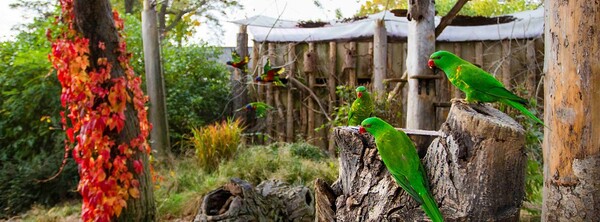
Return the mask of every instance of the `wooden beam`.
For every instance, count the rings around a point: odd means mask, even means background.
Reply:
[[[385,85],[382,81],[386,78],[387,72],[387,33],[384,20],[379,19],[375,21],[375,27],[373,39],[373,77],[373,92],[376,96],[377,99],[381,99],[385,92]]]
[[[510,44],[511,44],[510,40],[502,40],[502,56],[503,60],[502,65],[502,81],[506,89],[510,90],[512,88],[511,85],[511,77],[512,77],[510,68],[511,64],[511,49]]]
[[[315,45],[314,41],[309,43],[308,51],[305,53],[304,60],[304,71],[308,77],[308,86],[311,91],[315,90],[314,89],[315,83],[315,73],[314,73],[316,66],[314,63],[316,60]],[[308,115],[307,132],[309,140],[314,139],[315,135],[315,114],[314,109],[315,107],[313,99],[308,99]]]
[[[346,48],[346,52],[344,62],[343,71],[346,71],[348,74],[348,84],[350,87],[354,87],[357,85],[356,66],[356,53],[357,43],[355,42],[351,42],[347,44],[349,48]]]
[[[273,120],[273,112],[269,112],[266,117],[266,126],[267,134],[269,137],[267,140],[268,143],[272,142],[274,137]],[[273,107],[274,106],[273,89],[273,84],[269,83],[270,84],[266,84],[265,100],[268,105]],[[275,44],[273,43],[268,43],[268,57],[270,61],[272,66],[276,66],[276,64],[274,64],[275,60]],[[261,70],[263,69],[258,69]]]
[[[413,77],[433,75],[431,70],[426,66],[430,55],[435,51],[435,42],[434,5],[432,1],[409,1],[409,14],[413,16],[408,25],[408,49],[407,62],[408,82],[409,86],[408,91],[408,95],[406,121],[406,128],[412,129],[431,130],[435,129],[435,108],[433,104],[436,100],[435,83],[436,79],[421,79]],[[419,149],[426,149],[430,140],[420,140],[415,142]]]
[[[293,116],[294,110],[293,87],[291,84],[288,84],[287,100],[286,115],[286,142],[294,142],[294,120]],[[291,81],[295,78],[294,73],[296,69],[295,43],[288,43],[288,63],[290,64],[288,67],[288,77]]]
[[[249,103],[247,86],[246,83],[246,79],[247,74],[245,70],[239,69],[234,69],[233,75],[231,79],[231,83],[233,98],[233,110],[239,109]],[[248,42],[247,25],[240,25],[239,29],[239,33],[237,35],[237,45],[235,50],[239,54],[241,58],[248,56]],[[233,112],[234,118],[237,118],[241,120],[243,124],[248,124],[248,119],[252,118],[250,117],[251,112]]]
[[[331,114],[335,111],[336,99],[337,101],[336,92],[336,80],[337,72],[336,74],[337,50],[337,43],[334,41],[329,42],[329,56],[328,77],[327,84],[328,86],[329,96],[328,113]],[[328,131],[328,148],[330,156],[335,156],[335,144],[334,142],[332,126],[330,126]]]

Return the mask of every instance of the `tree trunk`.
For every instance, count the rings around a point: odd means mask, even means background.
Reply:
[[[233,178],[230,183],[226,184],[222,187],[208,193],[205,197],[194,222],[217,221],[281,221],[308,222],[314,220],[314,198],[307,187],[300,186],[294,187],[279,181],[264,181],[255,188],[247,182],[239,179]]]
[[[161,66],[160,45],[160,40],[157,28],[157,24],[156,3],[151,0],[144,0],[142,15],[142,33],[144,53],[147,92],[150,104],[148,114],[149,120],[153,127],[150,136],[151,140],[150,144],[154,151],[158,151],[158,155],[162,157],[166,157],[170,155],[170,146],[165,94],[164,80]]]
[[[111,74],[111,78],[116,78],[125,76],[125,72],[117,58],[117,54],[119,45],[119,38],[113,17],[111,6],[109,0],[74,0],[74,12],[76,20],[77,29],[90,41],[90,51],[89,60],[91,69],[97,69],[99,58],[106,58],[109,64],[112,64]],[[127,207],[122,211],[118,221],[154,221],[156,217],[155,204],[153,196],[153,185],[149,166],[148,155],[136,150],[136,153],[128,161],[128,165],[133,173],[135,179],[139,180],[140,198],[129,198],[127,201]],[[140,132],[138,118],[132,100],[126,103],[125,118],[125,125],[119,135],[116,135],[116,144],[127,143],[138,136]],[[132,168],[134,159],[142,160],[143,170],[142,174],[137,174]],[[106,49],[101,49],[100,42],[104,43]]]
[[[434,1],[430,0],[423,1],[409,1],[408,18],[410,20],[408,28],[408,46],[406,63],[408,76],[408,86],[407,112],[406,116],[411,117],[406,119],[406,128],[412,129],[433,130],[435,126],[435,110],[434,103],[436,99],[435,84],[435,79],[421,77],[431,76],[432,72],[427,66],[427,62],[429,57],[435,49]],[[427,138],[422,138],[414,142],[420,153],[426,152],[423,150],[428,146],[431,141]]]
[[[543,146],[544,160],[544,180],[542,220],[547,221],[597,221],[600,217],[600,142],[597,137],[600,133],[600,104],[596,101],[600,96],[600,64],[597,60],[600,56],[600,38],[598,34],[600,23],[600,2],[584,0],[564,1],[550,0],[545,3],[546,24],[545,37],[545,64],[546,74],[544,83],[545,87],[545,122],[550,129],[545,129]]]
[[[232,95],[233,105],[233,110],[236,110],[242,108],[249,103],[248,92],[246,87],[247,75],[247,71],[242,69],[235,69],[232,74],[230,82],[231,82]],[[239,31],[237,35],[237,42],[236,51],[242,59],[248,56],[248,42],[247,25],[241,25]],[[244,125],[248,126],[248,120],[251,119],[250,112],[233,112],[234,117],[241,119]]]
[[[447,221],[517,221],[524,193],[524,169],[526,161],[524,146],[525,139],[522,127],[507,115],[489,106],[470,105],[454,102],[447,119],[439,132],[443,135],[433,141],[423,161],[424,167],[428,173],[432,193]],[[368,134],[358,134],[356,128],[346,127],[338,127],[335,131],[336,142],[340,150],[340,175],[332,189],[337,198],[334,206],[329,207],[336,209],[335,216],[338,221],[424,221],[426,217],[420,206],[395,183],[380,158],[372,136]],[[320,200],[323,192],[319,192],[314,195]]]

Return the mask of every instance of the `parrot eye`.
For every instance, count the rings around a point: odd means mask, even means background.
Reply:
[[[363,126],[366,128],[370,128],[371,126],[371,124],[367,124]]]
[[[437,56],[432,59],[437,59],[435,60],[440,59],[441,59],[442,56]]]

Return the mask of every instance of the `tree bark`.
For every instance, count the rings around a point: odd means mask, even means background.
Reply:
[[[142,32],[146,78],[146,86],[150,104],[148,112],[149,120],[153,127],[150,134],[151,142],[150,144],[154,151],[158,151],[158,155],[162,157],[166,157],[170,155],[170,145],[168,124],[166,106],[165,91],[163,75],[161,66],[160,41],[157,25],[156,3],[151,0],[144,0],[142,15]]]
[[[89,60],[91,69],[95,69],[99,67],[98,58],[106,58],[109,64],[112,64],[111,74],[111,78],[116,78],[125,76],[125,71],[118,60],[118,56],[119,38],[113,17],[110,1],[106,0],[74,0],[74,8],[75,20],[78,31],[82,33],[90,42],[90,51]],[[127,206],[121,213],[117,221],[154,221],[156,217],[155,204],[153,194],[153,185],[149,166],[148,155],[137,151],[128,162],[128,166],[130,166],[130,172],[134,172],[134,176],[139,182],[140,198],[129,198],[127,201]],[[140,132],[137,114],[131,101],[126,103],[125,118],[125,125],[119,135],[115,135],[116,139],[116,144],[127,143],[138,136]],[[137,174],[133,169],[133,159],[138,159],[142,161],[143,167],[143,173]],[[100,42],[104,43],[105,49],[100,49]]]
[[[525,136],[521,126],[505,114],[489,106],[471,105],[455,102],[451,109],[447,120],[442,126],[440,132],[442,136],[434,140],[422,162],[429,178],[431,191],[447,221],[517,221],[524,194],[524,180],[526,157],[524,148]],[[365,134],[358,134],[356,128],[346,127],[338,127],[335,131],[336,144],[340,147],[340,175],[332,189],[337,198],[333,209],[337,209],[334,215],[338,221],[425,221],[426,217],[420,206],[397,185],[390,175],[379,156],[372,136]],[[320,200],[321,191],[314,195]]]
[[[600,217],[600,142],[598,138],[600,131],[600,104],[596,101],[600,96],[600,64],[597,60],[600,56],[600,36],[598,35],[600,23],[600,3],[596,1],[586,1],[580,0],[568,1],[548,0],[545,4],[545,66],[546,74],[544,82],[545,96],[545,116],[544,121],[550,129],[545,129],[543,146],[544,162],[544,180],[542,220],[547,221],[597,221]]]
[[[307,187],[300,186],[294,187],[282,182],[274,180],[264,181],[255,188],[247,182],[239,179],[233,178],[230,183],[226,184],[222,187],[210,192],[204,197],[203,202],[197,215],[193,222],[218,221],[289,221],[300,222],[304,221],[308,222],[314,220],[314,198]]]
[[[429,79],[419,77],[432,75],[432,71],[427,66],[428,57],[435,51],[435,45],[434,2],[431,0],[424,1],[409,1],[408,16],[409,20],[408,33],[408,46],[406,63],[408,76],[408,86],[407,112],[406,116],[411,117],[406,119],[406,128],[412,129],[433,130],[435,126],[435,108],[433,104],[436,100],[435,83],[435,79]],[[428,146],[431,141],[426,138],[422,138],[422,140],[415,141],[418,149],[422,152]]]
[[[231,77],[231,83],[233,106],[233,110],[236,110],[242,108],[249,103],[248,92],[246,84],[247,80],[247,71],[240,69],[235,69]],[[248,42],[247,25],[241,25],[239,31],[237,35],[237,42],[236,51],[242,59],[248,56]],[[233,112],[234,117],[241,119],[243,123],[247,126],[249,118],[251,120],[250,112]]]

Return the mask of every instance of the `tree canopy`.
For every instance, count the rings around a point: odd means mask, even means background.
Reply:
[[[475,16],[496,16],[521,11],[530,10],[538,7],[543,3],[539,0],[507,0],[503,1],[493,0],[471,0],[465,4],[465,5],[458,14],[460,15]],[[361,7],[357,14],[358,16],[362,16],[379,12],[388,9],[407,9],[407,0],[367,0]],[[438,15],[446,15],[458,0],[435,0],[435,8]]]

